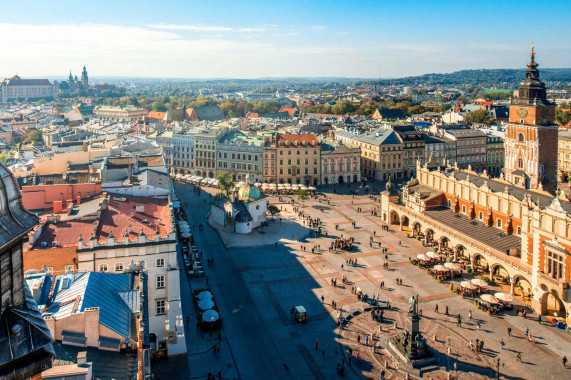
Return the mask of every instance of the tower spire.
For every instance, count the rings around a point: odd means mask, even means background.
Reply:
[[[531,61],[534,62],[535,55],[534,48],[534,43],[532,39],[531,44],[531,51],[530,53]]]

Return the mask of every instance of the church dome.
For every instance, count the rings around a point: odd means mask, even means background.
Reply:
[[[259,189],[253,185],[249,184],[250,185],[247,184],[239,188],[238,192],[238,196],[240,200],[249,201],[254,201],[259,199],[263,196],[262,195]]]

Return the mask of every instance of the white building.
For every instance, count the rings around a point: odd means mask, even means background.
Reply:
[[[16,75],[9,79],[0,80],[0,98],[4,101],[15,99],[49,98],[54,97],[56,91],[56,87],[46,79],[23,79]]]
[[[215,200],[212,206],[210,217],[213,223],[222,226],[234,224],[234,232],[241,234],[248,234],[255,228],[259,227],[267,218],[266,214],[268,203],[267,197],[263,194],[253,185],[247,184],[240,188],[236,194],[233,202],[223,198]]]

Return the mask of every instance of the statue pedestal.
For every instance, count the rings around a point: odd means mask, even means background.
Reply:
[[[404,329],[403,333],[389,340],[389,352],[408,365],[414,368],[420,368],[435,362],[435,359],[427,345],[426,340],[422,336],[419,330],[420,317],[417,313],[409,312],[406,317]]]

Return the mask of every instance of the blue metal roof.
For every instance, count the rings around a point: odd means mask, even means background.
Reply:
[[[57,319],[65,318],[74,314],[82,313],[88,308],[99,307],[99,322],[122,337],[131,338],[131,313],[138,310],[139,304],[138,292],[131,289],[131,276],[127,274],[119,274],[95,272],[87,272],[85,273],[70,273],[56,277],[56,282],[51,299],[44,310],[44,316],[53,316]],[[45,280],[44,287],[51,282]],[[77,305],[74,309],[77,299]]]

